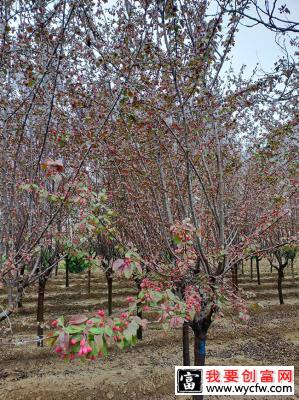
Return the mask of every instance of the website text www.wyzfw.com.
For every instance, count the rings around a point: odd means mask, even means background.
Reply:
[[[254,385],[244,386],[245,385],[227,386],[220,385],[218,386],[207,386],[206,389],[207,394],[210,393],[219,393],[217,394],[226,393],[232,393],[230,394],[236,393],[245,395],[248,394],[260,394],[264,393],[269,394],[273,394],[292,393],[292,385],[286,385],[281,386],[273,385],[270,386],[266,385],[260,385],[258,382]]]

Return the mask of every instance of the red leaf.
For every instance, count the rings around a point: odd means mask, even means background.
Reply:
[[[84,323],[89,319],[86,316],[82,315],[74,315],[76,316],[72,316],[71,320],[69,322],[70,325],[79,325]]]

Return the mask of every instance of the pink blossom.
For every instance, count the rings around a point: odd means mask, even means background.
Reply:
[[[175,328],[181,327],[183,325],[184,319],[178,316],[173,316],[170,320],[170,324],[169,322],[170,327]]]
[[[78,356],[82,356],[84,353],[83,352],[83,348],[81,347],[78,353]]]
[[[62,352],[62,348],[59,346],[58,346],[53,350],[57,353],[61,353]]]
[[[103,310],[98,310],[97,312],[98,316],[103,317],[105,316],[105,311]]]

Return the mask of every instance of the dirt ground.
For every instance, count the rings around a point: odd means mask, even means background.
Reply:
[[[125,351],[113,351],[107,359],[95,362],[86,362],[76,361],[71,363],[62,361],[47,347],[37,348],[34,342],[16,345],[16,341],[22,339],[33,340],[35,333],[36,288],[32,288],[26,295],[23,309],[10,320],[13,334],[7,332],[0,337],[1,352],[0,357],[0,400],[63,400],[67,399],[82,400],[167,400],[174,399],[174,366],[182,364],[181,331],[162,332],[157,326],[153,325],[144,333],[144,339],[133,348]],[[207,347],[207,365],[294,365],[297,372],[299,365],[298,349],[299,339],[299,319],[298,274],[294,282],[287,273],[284,283],[285,305],[279,306],[276,290],[276,273],[269,273],[269,268],[265,266],[261,278],[262,284],[258,286],[255,280],[251,281],[246,267],[244,275],[240,276],[240,287],[256,292],[256,298],[251,301],[260,303],[262,307],[254,311],[247,327],[237,329],[229,318],[215,321],[209,332]],[[48,323],[61,314],[70,315],[106,306],[106,286],[103,278],[94,273],[91,293],[87,295],[85,275],[71,275],[69,288],[64,288],[64,271],[59,271],[58,276],[51,279],[48,283],[45,302],[45,312]],[[122,283],[114,285],[114,296],[115,306],[121,307],[125,297],[135,290]],[[258,396],[254,397],[246,396],[247,400],[288,399],[288,396]],[[289,399],[299,399],[299,380],[295,373],[297,394]],[[0,305],[5,302],[6,294],[0,291]],[[207,396],[206,399],[228,399],[229,397]],[[230,396],[235,400],[241,399],[241,396]],[[188,400],[182,396],[177,398]]]

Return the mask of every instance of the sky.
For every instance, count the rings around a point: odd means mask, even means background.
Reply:
[[[279,59],[282,55],[282,51],[275,42],[275,33],[261,25],[256,25],[258,26],[250,27],[240,26],[239,32],[237,34],[236,39],[236,43],[231,53],[231,61],[234,71],[238,72],[244,63],[247,66],[244,72],[244,76],[250,77],[257,63],[264,72],[272,72],[275,61]],[[277,4],[276,9],[282,5],[286,5],[290,11],[290,15],[276,13],[275,15],[283,19],[288,18],[293,21],[299,21],[299,0],[276,0]],[[217,9],[217,4],[215,0],[211,0],[210,9],[211,13]],[[257,0],[258,4],[263,8],[265,1],[269,1],[270,7],[274,0]],[[290,37],[294,38],[297,34],[292,34],[292,36],[285,36],[286,43],[289,43]],[[115,0],[108,0],[107,6],[112,6],[115,2]],[[289,50],[293,54],[295,50],[294,47],[288,46]],[[248,13],[255,15],[252,11]],[[252,24],[251,20],[248,25]]]
[[[248,76],[255,67],[257,63],[267,72],[271,71],[275,61],[281,56],[282,52],[275,42],[275,33],[260,25],[250,28],[242,26],[236,36],[236,45],[232,52],[232,66],[237,72],[243,64],[247,65],[245,72]],[[291,13],[288,19],[298,21],[299,19],[299,0],[287,0],[277,3],[282,4],[286,4]],[[285,39],[289,43],[289,38],[286,35]],[[263,4],[265,0],[258,0]],[[294,53],[294,48],[291,49],[289,45],[290,50]],[[293,34],[292,37],[297,36]]]

